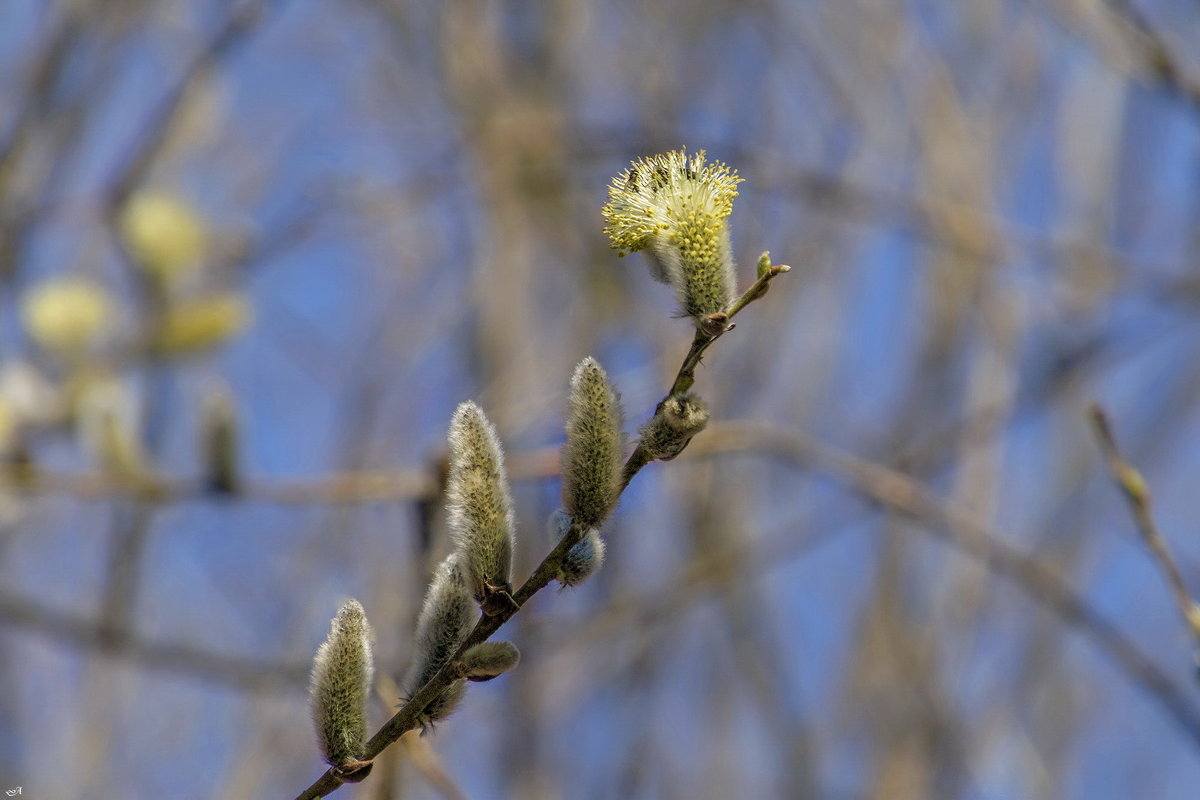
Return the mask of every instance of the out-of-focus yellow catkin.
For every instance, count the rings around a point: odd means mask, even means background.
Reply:
[[[149,462],[140,437],[138,420],[140,413],[135,397],[129,385],[117,377],[109,375],[86,375],[77,381],[73,388],[76,430],[84,450],[88,452],[97,467],[113,475],[137,479],[144,478],[150,473]]]
[[[17,429],[17,416],[14,409],[2,399],[0,399],[0,456],[7,452],[15,441]]]
[[[208,246],[208,234],[205,224],[190,205],[178,197],[158,191],[147,191],[134,195],[127,203],[120,217],[120,227],[127,247],[137,264],[155,279],[167,283],[178,279],[202,266]]]
[[[5,404],[21,426],[40,427],[61,422],[66,411],[67,393],[62,386],[55,385],[28,361],[12,359],[0,366],[0,403]]]
[[[154,346],[158,352],[170,355],[185,355],[208,350],[223,343],[246,328],[252,317],[252,309],[246,298],[239,293],[229,292],[173,304],[165,312],[154,339]]]
[[[32,288],[22,299],[21,308],[22,319],[29,336],[41,347],[62,354],[78,354],[97,343],[110,329],[115,319],[115,305],[109,293],[99,285],[83,278],[74,276],[47,280]]]

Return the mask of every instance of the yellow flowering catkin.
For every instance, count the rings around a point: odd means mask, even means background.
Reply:
[[[570,384],[570,408],[566,427],[567,437],[562,460],[562,495],[564,506],[573,519],[586,529],[597,528],[606,520],[617,502],[624,447],[622,428],[623,421],[619,398],[603,369],[595,359],[587,357],[577,366]]]
[[[454,654],[468,633],[474,618],[474,603],[460,568],[459,554],[453,553],[440,564],[435,571],[418,618],[412,661],[403,686],[410,697],[438,672]],[[443,693],[426,707],[418,717],[422,728],[448,715],[462,698],[466,687],[465,678],[452,682]]]
[[[736,282],[727,222],[741,178],[722,162],[707,162],[704,150],[690,156],[680,150],[636,160],[613,180],[608,189],[608,201],[602,210],[611,247],[622,255],[645,250],[651,258],[651,275],[675,288],[683,313],[700,321],[705,316],[722,311],[733,302]]]
[[[373,675],[372,643],[374,637],[363,608],[356,600],[351,599],[344,604],[332,621],[330,633],[318,650],[314,660],[310,684],[313,717],[319,745],[328,764],[336,766],[357,761],[362,756],[367,734],[367,706]]]
[[[477,405],[470,401],[460,404],[452,419],[448,436],[450,452],[447,492],[450,531],[461,559],[462,568],[472,594],[487,610],[494,595],[511,592],[511,566],[514,541],[514,523],[511,498],[503,465],[502,449],[494,428]]]

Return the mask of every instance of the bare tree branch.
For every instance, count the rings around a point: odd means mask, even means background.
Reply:
[[[1114,482],[1123,494],[1138,532],[1156,562],[1162,571],[1180,615],[1200,646],[1200,608],[1189,591],[1165,538],[1160,532],[1153,516],[1151,494],[1140,472],[1125,459],[1118,446],[1107,413],[1098,405],[1093,405],[1089,412],[1096,436],[1104,453]]]
[[[126,660],[141,667],[195,677],[208,681],[234,686],[247,691],[275,691],[301,688],[305,685],[310,667],[308,663],[287,664],[242,659],[183,644],[156,643],[142,640],[132,631],[112,629],[94,620],[48,609],[41,605],[7,592],[0,591],[0,621],[14,629],[22,629],[52,638],[57,641]]]

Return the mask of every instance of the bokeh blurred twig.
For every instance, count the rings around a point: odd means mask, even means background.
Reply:
[[[1114,482],[1125,498],[1138,533],[1162,572],[1181,616],[1200,647],[1200,608],[1188,589],[1178,565],[1165,538],[1160,531],[1153,515],[1151,494],[1145,480],[1139,471],[1129,463],[1119,448],[1108,415],[1100,405],[1094,403],[1090,410],[1090,418],[1098,441],[1105,456]]]

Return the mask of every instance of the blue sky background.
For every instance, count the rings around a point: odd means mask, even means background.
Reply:
[[[455,404],[473,397],[497,424],[508,450],[520,525],[519,580],[550,548],[543,522],[559,502],[556,472],[568,378],[579,359],[594,354],[620,387],[631,436],[667,388],[692,334],[637,256],[618,260],[601,235],[605,184],[633,158],[685,145],[732,164],[745,179],[730,225],[744,286],[762,249],[793,267],[708,354],[696,382],[716,421],[683,458],[642,471],[604,532],[611,556],[602,574],[575,591],[545,590],[502,632],[523,650],[518,671],[470,690],[461,710],[424,740],[453,786],[440,785],[428,752],[389,756],[344,797],[593,798],[691,797],[1191,799],[1200,780],[1200,695],[1192,640],[1106,471],[1085,410],[1100,401],[1153,493],[1155,516],[1192,591],[1200,594],[1200,546],[1195,539],[1200,329],[1196,322],[1200,120],[1200,11],[1182,0],[1063,2],[591,2],[82,2],[11,0],[0,8],[0,366],[28,363],[63,391],[83,373],[37,347],[21,323],[20,301],[43,280],[83,273],[117,298],[121,330],[86,366],[124,385],[165,495],[139,501],[104,474],[67,421],[25,427],[30,454],[51,488],[23,489],[8,467],[0,487],[0,782],[28,797],[293,797],[321,773],[305,697],[307,665],[344,597],[361,599],[377,632],[381,695],[371,727],[391,713],[428,571],[447,549],[438,500],[427,498]],[[127,192],[167,192],[193,207],[211,234],[204,268],[185,293],[239,292],[254,309],[247,328],[203,353],[152,360],[137,348],[160,304],[122,246],[116,222]],[[846,452],[912,478],[1056,577],[1162,673],[1192,733],[1083,626],[937,535],[937,521],[882,502],[838,465]],[[203,396],[225,384],[238,411],[243,492],[228,498],[197,491]],[[382,496],[330,503],[337,476],[384,479]]]

